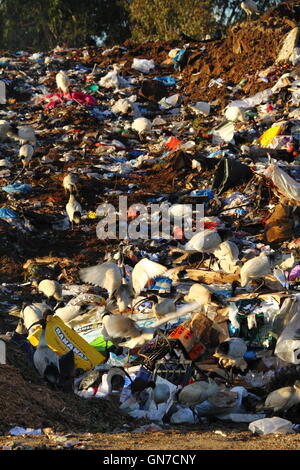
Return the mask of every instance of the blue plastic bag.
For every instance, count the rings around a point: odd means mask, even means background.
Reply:
[[[7,208],[0,208],[0,218],[6,219],[7,218],[14,218],[18,217],[16,215],[11,209]]]
[[[2,187],[2,190],[8,193],[18,193],[20,194],[25,193],[31,190],[33,188],[29,185],[18,182],[13,183],[13,184]]]
[[[177,82],[175,78],[170,76],[166,76],[162,77],[155,77],[154,80],[162,82],[165,86],[172,86],[176,85]]]

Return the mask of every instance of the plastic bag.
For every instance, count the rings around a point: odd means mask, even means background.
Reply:
[[[300,202],[300,184],[298,183],[285,172],[278,167],[276,163],[271,163],[264,172],[264,175],[272,180],[274,184],[280,191],[283,195],[290,199],[293,199]]]
[[[198,420],[190,408],[180,407],[181,408],[174,413],[173,413],[171,417],[170,422],[174,424],[194,424],[198,422]]]
[[[133,69],[143,73],[148,73],[153,69],[155,68],[155,65],[153,60],[141,59],[134,58],[132,66]]]
[[[270,97],[273,95],[273,90],[270,88],[269,88],[250,97],[246,98],[243,100],[250,108],[255,107],[260,104],[268,102]]]
[[[223,142],[221,141],[233,143],[234,145],[234,139],[235,127],[233,123],[229,122],[215,129],[213,133],[213,138],[212,142],[215,146]]]
[[[176,78],[175,78],[171,76],[165,76],[163,77],[155,77],[152,79],[158,81],[162,82],[165,86],[175,86],[177,82]]]
[[[23,184],[19,182],[15,182],[15,183],[5,186],[2,187],[2,190],[8,193],[25,193],[31,190],[32,189],[30,185],[26,184]]]
[[[210,113],[210,103],[199,101],[189,106],[189,108],[197,114],[202,114],[206,116],[208,116]]]
[[[263,434],[280,433],[286,434],[287,433],[292,433],[294,432],[293,428],[293,424],[289,421],[278,417],[271,418],[265,418],[257,420],[249,424],[249,430],[253,433]]]
[[[293,317],[286,327],[284,329],[279,337],[277,341],[276,346],[274,353],[281,359],[287,362],[295,364],[300,364],[300,313],[298,308],[297,313]]]
[[[16,218],[16,215],[11,209],[7,208],[0,208],[0,218],[9,218],[13,219]]]

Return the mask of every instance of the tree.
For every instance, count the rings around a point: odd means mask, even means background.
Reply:
[[[212,14],[212,0],[206,0],[201,1],[197,0],[132,0],[127,2],[132,36],[132,41],[170,40],[179,39],[182,35],[191,37],[196,40],[200,39],[215,27],[215,21]]]
[[[77,47],[86,45],[92,36],[105,37],[107,43],[122,42],[128,37],[129,33],[127,14],[119,0],[2,0],[0,7],[0,22],[3,26],[0,35],[2,48],[13,49],[22,49],[31,48],[37,50],[46,50],[54,47],[59,43],[64,43],[71,47]]]

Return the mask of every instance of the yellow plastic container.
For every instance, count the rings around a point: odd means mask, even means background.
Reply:
[[[107,359],[98,351],[88,343],[79,335],[62,321],[60,317],[53,315],[55,316],[48,317],[45,336],[46,341],[49,347],[55,351],[58,355],[62,355],[72,350],[74,353],[75,367],[85,370],[89,370],[102,363]],[[40,327],[31,335],[27,338],[34,347],[38,346],[41,331]]]

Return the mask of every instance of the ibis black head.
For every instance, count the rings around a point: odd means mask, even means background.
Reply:
[[[220,229],[216,231],[218,232],[218,234],[223,242],[232,238],[232,231],[228,229]]]
[[[153,388],[155,387],[155,382],[151,381],[147,381],[141,378],[142,377],[137,377],[131,384],[131,386],[130,386],[133,393],[138,392],[140,392],[150,387]]]
[[[240,285],[240,282],[235,280],[235,281],[232,282],[231,287],[232,291],[231,289],[231,296],[234,297],[236,292],[237,287],[241,286]]]
[[[224,355],[228,355],[230,347],[230,343],[229,341],[225,341],[225,342],[220,343],[217,348],[216,352]]]
[[[58,385],[59,381],[59,372],[58,368],[54,365],[53,364],[49,364],[46,368],[44,372],[44,378],[49,384],[54,385]]]

